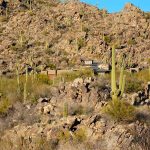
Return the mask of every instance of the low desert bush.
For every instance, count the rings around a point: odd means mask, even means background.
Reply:
[[[85,38],[78,38],[77,41],[76,45],[77,43],[77,49],[79,50],[86,45]]]
[[[130,121],[134,120],[135,115],[135,111],[134,107],[127,103],[122,100],[115,99],[111,101],[110,101],[106,107],[105,105],[104,112],[108,115],[113,119],[117,121]]]
[[[128,45],[134,45],[138,43],[134,40],[136,39],[129,39],[127,42]]]
[[[47,75],[42,74],[38,74],[37,77],[38,82],[50,85],[52,84],[52,82]]]
[[[11,106],[11,102],[7,99],[2,99],[4,100],[0,100],[0,114],[5,114],[10,107]]]
[[[67,130],[62,131],[64,130],[62,130],[58,132],[58,139],[61,141],[65,141],[66,142],[70,141],[72,137],[69,131]]]
[[[107,35],[103,36],[103,39],[108,45],[111,41],[111,37],[109,36],[105,36]]]
[[[72,132],[68,130],[60,130],[58,134],[58,137],[59,141],[68,142],[73,142],[77,144],[77,143],[81,143],[85,142],[86,138],[87,140],[86,129],[84,128],[80,128],[78,129],[74,132]]]
[[[137,73],[130,73],[126,72],[126,82],[125,91],[128,93],[137,92],[143,89],[144,89],[144,85],[147,84],[148,81],[150,81],[150,74],[148,69],[144,69],[146,70],[143,70]]]
[[[126,84],[125,91],[128,93],[137,92],[143,89],[142,84],[144,82],[133,79],[128,79],[127,83]]]
[[[86,129],[84,128],[81,128],[77,129],[74,133],[74,141],[78,143],[82,143],[86,141],[87,137]]]

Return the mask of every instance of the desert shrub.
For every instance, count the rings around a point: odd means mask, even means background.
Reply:
[[[50,69],[56,69],[56,65],[52,63],[49,63],[48,66]]]
[[[135,39],[129,39],[127,42],[128,45],[135,45],[136,43]]]
[[[146,83],[149,81],[150,81],[150,71],[148,69],[144,69],[146,70],[143,70],[139,72],[134,74],[133,76],[139,80],[140,80]]]
[[[81,128],[77,129],[74,133],[74,141],[78,143],[84,143],[82,142],[86,141],[87,137],[86,129],[84,128]]]
[[[123,101],[117,99],[113,99],[115,100],[110,101],[106,107],[105,105],[104,112],[108,115],[113,119],[117,121],[132,121],[134,119],[135,115],[135,111],[134,107]]]
[[[51,55],[55,54],[55,50],[51,49],[53,48],[49,48],[45,50],[46,54]]]
[[[82,27],[82,31],[88,33],[90,29],[89,29],[88,25],[82,24],[81,27]]]
[[[82,47],[86,46],[85,45],[85,38],[81,37],[82,38],[78,38],[77,41],[77,47],[79,51]]]
[[[104,37],[103,35],[103,39],[108,45],[111,41],[111,37],[105,35]]]
[[[61,141],[69,142],[67,141],[71,140],[72,137],[69,131],[67,130],[60,130],[58,133],[58,139]]]
[[[144,13],[145,19],[150,19],[150,13],[148,12],[146,13]]]
[[[143,89],[142,84],[144,82],[133,79],[128,79],[125,87],[125,91],[128,93],[137,92]]]
[[[5,114],[10,107],[11,106],[11,102],[7,99],[2,99],[4,100],[0,100],[0,114]]]
[[[10,50],[11,49],[14,51],[21,52],[26,50],[27,48],[27,42],[23,42],[25,43],[22,43],[22,46],[18,43],[10,46]]]
[[[50,85],[52,84],[52,82],[47,75],[42,74],[38,74],[37,76],[37,80],[41,83],[47,84]]]
[[[21,94],[17,92],[17,87],[18,89],[17,85],[17,81],[14,77],[14,79],[4,78],[6,77],[1,77],[0,82],[0,92],[2,96],[1,95],[1,99],[7,99],[12,101],[13,102],[17,100],[20,100]],[[22,87],[20,84],[20,89],[22,89]]]
[[[150,76],[149,71],[150,70],[147,69],[143,70],[137,73],[127,73],[126,71],[126,83],[125,90],[127,93],[136,92],[142,90],[144,88],[144,84],[148,84],[146,83],[150,80]]]
[[[67,142],[71,142],[71,141],[75,143],[80,143],[84,142],[87,138],[86,128],[85,130],[85,128],[80,128],[78,129],[74,132],[73,132],[66,130],[60,130],[58,133],[58,137],[59,141]]]

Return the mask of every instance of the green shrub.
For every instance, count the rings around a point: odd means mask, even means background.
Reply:
[[[85,46],[85,38],[81,37],[82,38],[78,38],[77,41],[77,49],[79,50],[83,47]]]
[[[144,90],[144,84],[147,84],[148,81],[150,81],[150,76],[149,71],[150,70],[146,69],[144,70],[143,70],[137,73],[130,73],[126,72],[126,78],[127,76],[126,81],[125,91],[128,93],[135,92],[142,90],[143,88]]]
[[[45,50],[46,54],[51,55],[55,54],[55,51],[51,48],[49,48]]]
[[[6,113],[9,108],[10,108],[11,104],[9,100],[7,99],[4,99],[0,100],[0,114],[2,114]]]
[[[146,20],[150,19],[150,13],[148,12],[146,13],[144,13],[145,19],[148,19]]]
[[[137,92],[143,89],[142,84],[144,82],[140,81],[139,81],[135,79],[128,79],[125,87],[125,91],[128,93]]]
[[[128,45],[135,45],[137,42],[136,43],[135,39],[129,39],[127,42]]]
[[[61,142],[62,141],[68,142],[71,138],[72,137],[69,131],[67,130],[62,130],[58,132],[58,138]]]
[[[37,76],[37,80],[42,83],[51,85],[52,83],[52,82],[47,75],[42,74],[38,74]]]
[[[104,35],[103,37],[103,41],[105,41],[108,45],[111,41],[111,37]]]
[[[74,141],[78,143],[80,142],[81,143],[85,141],[86,141],[87,137],[86,129],[84,128],[80,128],[76,130],[74,134]]]
[[[134,107],[123,101],[117,99],[113,99],[115,100],[110,101],[106,107],[105,105],[104,112],[108,115],[113,119],[117,121],[132,121],[134,119],[135,115],[135,111]]]

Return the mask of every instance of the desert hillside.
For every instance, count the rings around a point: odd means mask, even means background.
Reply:
[[[107,10],[101,10],[96,7],[77,1],[72,1],[62,2],[54,0],[0,0],[0,150],[150,150],[150,12],[144,12],[130,3],[126,4],[120,12],[116,13],[108,13]]]
[[[23,65],[26,64],[29,57],[33,57],[35,65],[43,70],[47,68],[51,69],[55,67],[60,68],[68,68],[80,66],[82,59],[92,59],[100,61],[110,63],[110,49],[112,44],[115,44],[118,51],[117,55],[119,57],[121,53],[126,53],[128,60],[127,66],[132,66],[147,67],[149,62],[150,38],[150,14],[142,11],[131,4],[127,4],[122,11],[118,13],[110,14],[105,10],[99,10],[98,8],[79,2],[75,2],[61,3],[56,1],[46,0],[37,0],[31,1],[23,0],[21,1],[11,1],[6,4],[6,8],[2,6],[2,14],[0,17],[0,62],[1,74],[5,74],[14,71],[14,67],[17,62]]]

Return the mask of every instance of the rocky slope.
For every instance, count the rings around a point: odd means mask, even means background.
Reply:
[[[79,2],[60,3],[55,1],[47,0],[42,1],[38,0],[32,2],[31,9],[29,10],[30,5],[25,1],[8,2],[5,9],[2,5],[2,14],[0,17],[0,63],[1,73],[10,72],[14,70],[14,65],[17,61],[24,66],[30,56],[34,58],[34,63],[42,69],[57,67],[60,68],[64,68],[78,66],[81,62],[82,59],[94,59],[103,62],[109,62],[110,58],[110,46],[114,43],[116,44],[118,51],[117,50],[118,58],[123,51],[127,56],[127,65],[130,66],[135,65],[144,66],[148,66],[149,59],[148,56],[150,49],[150,17],[149,13],[145,13],[131,4],[127,4],[121,12],[112,14],[107,13],[107,11],[98,9],[98,8]]]
[[[110,63],[111,44],[115,44],[117,48],[117,56],[120,60],[121,53],[125,53],[127,57],[127,66],[138,65],[142,67],[148,67],[149,63],[150,37],[150,18],[149,13],[143,12],[131,4],[127,4],[121,12],[112,14],[107,13],[105,10],[100,10],[94,6],[90,6],[80,2],[74,2],[62,3],[50,0],[33,0],[31,6],[27,0],[17,0],[14,2],[10,0],[7,4],[0,0],[1,7],[0,26],[0,74],[7,74],[13,72],[16,67],[16,63],[20,65],[19,67],[24,68],[26,64],[34,64],[37,69],[43,70],[56,67],[61,68],[78,67],[81,63],[82,59],[93,59],[104,62]],[[110,100],[110,83],[106,76],[99,78],[95,77],[83,78],[78,78],[74,81],[69,83],[62,83],[58,86],[51,86],[47,85],[49,90],[45,92],[48,97],[41,97],[36,103],[31,103],[23,104],[17,100],[9,108],[7,112],[0,114],[0,150],[55,150],[132,150],[149,150],[150,145],[149,102],[143,101],[136,95],[139,108],[135,107],[137,111],[131,120],[122,122],[115,121],[108,115],[104,114],[104,109]],[[131,95],[125,94],[124,99],[131,103]]]
[[[150,136],[149,120],[148,122],[150,116],[143,111],[136,120],[129,122],[116,122],[107,116],[103,115],[103,108],[108,102],[110,95],[110,89],[108,83],[101,79],[93,78],[76,78],[72,83],[68,83],[62,84],[57,87],[51,87],[51,93],[49,97],[45,98],[40,98],[37,104],[33,105],[29,104],[23,105],[19,103],[14,104],[6,116],[1,117],[0,122],[1,136],[0,140],[1,150],[20,150],[18,149],[38,150],[42,149],[47,150],[55,150],[53,149],[62,150],[101,150],[99,149],[106,150],[148,150],[150,146]],[[64,116],[65,106],[66,108],[66,101],[68,104],[68,115]],[[144,107],[143,110],[147,110]]]

